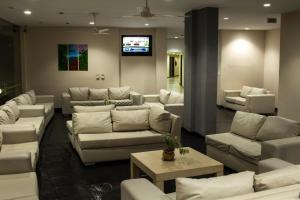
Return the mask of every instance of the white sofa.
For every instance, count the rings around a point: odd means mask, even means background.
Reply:
[[[275,96],[274,94],[270,94],[270,92],[263,88],[258,88],[252,87],[244,86],[243,85],[242,90],[224,90],[224,98],[222,104],[224,107],[229,108],[235,110],[256,113],[267,114],[271,114],[275,112]]]
[[[73,106],[98,106],[108,104],[113,104],[117,106],[121,106],[138,105],[142,104],[141,96],[139,93],[132,91],[130,87],[126,86],[124,87],[113,88],[103,89],[96,89],[85,87],[77,87],[69,88],[68,92],[64,92],[62,95],[62,111],[65,115],[73,113]]]
[[[144,104],[146,104],[150,106],[156,106],[161,108],[173,114],[181,117],[183,123],[184,119],[184,95],[176,92],[172,92],[162,89],[160,90],[160,94],[144,95],[143,96],[143,100]]]
[[[149,109],[120,111],[116,110],[101,112],[79,113],[73,113],[72,120],[66,122],[69,137],[73,147],[78,153],[82,161],[86,165],[90,165],[102,161],[107,161],[127,159],[130,157],[130,153],[151,150],[163,149],[165,145],[163,140],[164,136],[164,133],[170,133],[176,135],[179,139],[181,135],[181,118],[159,108],[154,108]]]
[[[28,113],[27,116],[30,116],[31,110],[43,108],[44,110],[45,126],[47,126],[50,121],[53,117],[55,112],[54,107],[54,96],[52,95],[36,95],[34,90],[31,90],[14,98],[12,100],[16,102],[19,107],[19,109],[22,109],[26,111],[23,111]]]
[[[259,161],[269,158],[278,158],[296,164],[300,164],[300,158],[299,154],[300,150],[300,128],[299,123],[294,121],[277,116],[270,116],[266,117],[262,115],[238,111],[235,116],[232,123],[230,132],[210,135],[206,136],[207,155],[223,163],[227,166],[237,171],[242,171],[247,170],[258,171],[258,165]]]

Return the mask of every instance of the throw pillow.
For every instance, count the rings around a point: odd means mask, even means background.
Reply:
[[[251,93],[252,89],[252,87],[247,86],[243,86],[241,91],[240,96],[246,98],[247,95]]]
[[[2,110],[6,112],[6,113],[9,118],[9,122],[10,124],[14,124],[16,120],[17,120],[13,110],[7,105],[4,105],[2,108]]]
[[[28,105],[28,103],[24,96],[22,95],[20,95],[18,96],[13,99],[16,103],[18,105]]]
[[[167,104],[169,97],[171,93],[169,91],[162,89],[160,91],[160,102],[164,104]]]
[[[158,107],[154,106],[153,105],[150,109],[149,118],[149,122],[151,129],[152,129],[160,133],[170,133],[171,129],[172,122],[170,113]]]
[[[250,94],[253,95],[266,94],[267,92],[267,90],[263,88],[254,88],[256,87],[252,88],[252,89]]]
[[[14,115],[17,121],[19,119],[20,113],[18,106],[15,101],[11,101],[13,100],[6,102],[5,106],[6,105],[9,106],[12,110],[14,113]]]
[[[30,96],[32,103],[32,104],[36,104],[36,95],[34,90],[29,90],[31,91],[25,92]]]
[[[104,106],[74,106],[74,112],[77,113],[96,112],[108,112],[114,109],[116,107],[113,105],[106,105]]]
[[[23,95],[26,100],[28,105],[33,105],[33,103],[31,98],[29,94],[22,94],[22,97]]]
[[[268,116],[266,120],[262,127],[259,131],[256,137],[257,140],[263,141],[279,139],[285,138],[298,136],[300,133],[300,126],[298,122],[284,118],[277,116]]]
[[[112,129],[111,116],[109,112],[94,112],[92,113],[74,113],[72,114],[72,118],[74,134],[76,135],[81,134],[102,133],[107,133],[112,132]]]
[[[260,191],[277,188],[291,185],[298,184],[300,183],[300,165],[294,165],[275,170],[257,175],[254,176],[254,186],[256,192]]]
[[[171,92],[167,102],[167,104],[182,104],[184,102],[184,98],[182,94],[175,92]]]
[[[113,110],[111,111],[113,126],[113,131],[135,131],[148,130],[149,128],[149,110],[139,110],[123,111],[119,111]]]
[[[255,139],[257,134],[259,130],[262,126],[265,121],[266,117],[265,116],[253,113],[249,113],[245,112],[237,111],[234,117],[231,127],[231,132],[236,134],[253,140],[254,139]]]
[[[108,89],[89,89],[89,99],[92,100],[103,100],[108,99]]]
[[[9,124],[10,124],[10,120],[6,112],[2,110],[0,110],[0,125]]]
[[[130,98],[130,94],[131,88],[129,86],[125,86],[123,87],[113,88],[109,88],[109,99],[113,100],[117,100],[128,99]]]
[[[201,179],[181,178],[176,178],[176,200],[211,200],[225,198],[239,195],[252,193],[254,192],[253,187],[253,182],[254,172],[247,171],[240,173],[206,179],[206,178]]]
[[[79,101],[84,101],[88,100],[89,91],[88,87],[72,87],[74,88],[69,88],[69,93],[70,95],[72,100]]]

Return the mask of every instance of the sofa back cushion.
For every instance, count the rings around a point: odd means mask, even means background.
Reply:
[[[260,191],[272,189],[291,185],[298,184],[300,183],[300,165],[293,165],[284,168],[278,169],[268,172],[257,175],[254,176],[254,186],[256,192]]]
[[[28,105],[29,103],[25,97],[24,95],[20,95],[12,99],[16,102],[17,105]]]
[[[2,110],[0,110],[0,125],[6,124],[10,124],[10,120],[6,112]]]
[[[152,106],[150,109],[149,118],[149,122],[151,129],[152,129],[160,133],[170,133],[172,124],[171,115],[169,112],[162,109],[156,106]]]
[[[9,100],[11,101],[6,102],[5,106],[6,105],[9,106],[14,113],[15,119],[18,120],[20,115],[20,111],[18,107],[18,106],[15,101]]]
[[[96,112],[109,112],[115,108],[115,105],[106,105],[104,106],[74,106],[74,111],[75,113],[79,113]]]
[[[27,91],[26,94],[28,94],[30,97],[33,105],[36,104],[36,95],[34,90],[29,90],[31,91]]]
[[[240,96],[246,98],[246,96],[250,94],[252,90],[252,87],[247,86],[243,86],[241,91]]]
[[[130,94],[131,88],[129,86],[125,86],[123,87],[113,88],[109,88],[109,99],[113,100],[117,100],[128,99],[130,98]]]
[[[265,116],[253,113],[249,113],[245,112],[237,111],[234,117],[231,127],[231,132],[244,137],[254,140],[259,130],[262,126],[265,121],[266,117]]]
[[[160,97],[160,102],[163,104],[167,104],[169,99],[169,97],[171,93],[171,92],[164,89],[161,89],[160,91],[160,95],[159,99]]]
[[[253,87],[250,94],[254,95],[265,94],[267,93],[267,90],[263,88],[257,88]]]
[[[15,123],[17,119],[15,115],[13,110],[7,105],[3,105],[1,109],[5,112],[6,112],[6,113],[9,118],[9,124],[13,124]]]
[[[72,99],[72,100],[79,101],[84,101],[88,100],[89,91],[88,87],[72,87],[74,88],[69,88],[69,93]]]
[[[74,133],[75,135],[82,134],[104,133],[107,133],[112,132],[112,128],[111,117],[110,112],[94,112],[92,113],[73,113],[72,116],[73,127]]]
[[[135,131],[148,130],[149,128],[149,110],[139,110],[123,111],[119,111],[113,110],[111,111],[113,126],[113,131]]]
[[[285,138],[298,136],[300,133],[300,126],[298,122],[281,117],[277,116],[269,116],[259,131],[256,137],[257,140],[263,141],[279,139]]]
[[[24,98],[26,99],[28,105],[33,105],[33,102],[29,94],[26,93],[21,95],[25,97]]]
[[[183,104],[184,102],[184,98],[183,94],[177,93],[179,92],[171,92],[167,102],[167,104]]]
[[[245,171],[240,173],[206,179],[206,178],[199,179],[183,178],[176,178],[176,200],[209,200],[225,198],[240,195],[252,193],[254,192],[253,187],[253,182],[254,172]]]
[[[89,89],[89,99],[92,100],[103,100],[108,99],[108,89]]]

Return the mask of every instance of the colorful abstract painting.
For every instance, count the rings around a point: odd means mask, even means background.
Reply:
[[[59,71],[88,71],[88,45],[84,44],[78,44],[80,45],[74,44],[59,44],[58,47],[58,67]]]

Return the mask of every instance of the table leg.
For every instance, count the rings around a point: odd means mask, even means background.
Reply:
[[[154,185],[156,185],[160,190],[164,192],[164,181],[159,181],[153,180]]]
[[[131,169],[131,179],[138,178],[139,178],[141,174],[141,170],[136,166],[134,162],[130,161]]]

